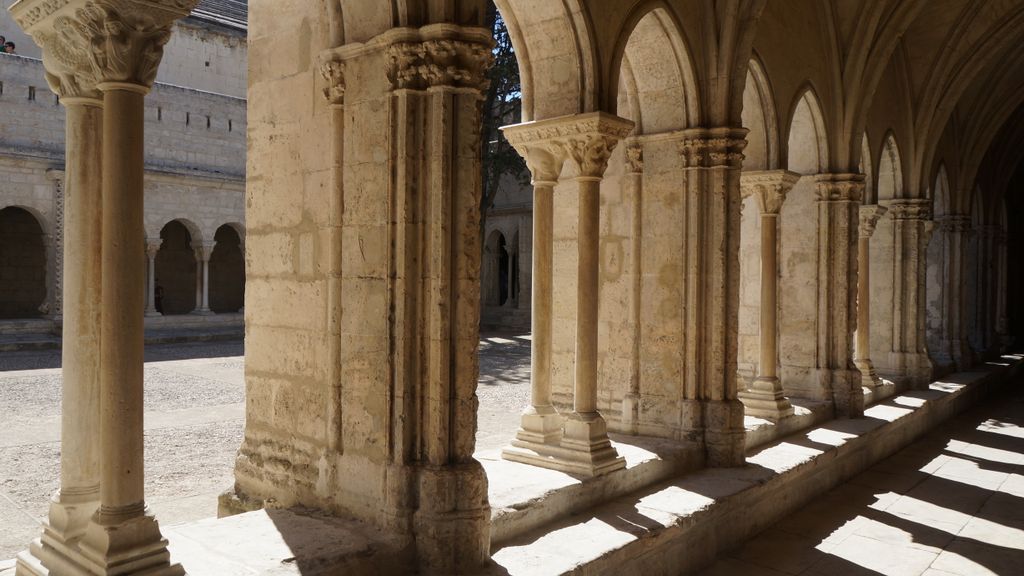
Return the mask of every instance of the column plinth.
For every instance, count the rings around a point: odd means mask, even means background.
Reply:
[[[532,404],[523,415],[522,426],[511,446],[502,451],[504,458],[585,476],[601,475],[626,466],[608,439],[606,422],[597,409],[598,314],[600,223],[600,183],[613,148],[632,130],[633,123],[601,112],[506,127],[505,135],[527,161],[535,178],[533,303],[532,310],[534,331],[532,376],[533,393]],[[576,182],[579,196],[576,333],[573,412],[560,416],[550,404],[550,384],[553,210],[551,196],[564,160],[571,160],[577,171]]]
[[[778,237],[779,215],[787,194],[801,177],[797,174],[781,170],[768,172],[751,172],[741,175],[741,189],[745,195],[754,195],[757,199],[760,211],[761,225],[761,294],[760,317],[760,348],[758,374],[747,390],[738,392],[738,398],[743,404],[747,415],[776,421],[792,415],[794,411],[790,401],[785,397],[782,383],[778,376],[778,275]]]

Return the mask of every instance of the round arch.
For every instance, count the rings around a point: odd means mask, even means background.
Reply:
[[[43,307],[47,296],[46,276],[47,262],[44,222],[33,209],[19,206],[10,206],[0,209],[0,319],[38,318],[44,315]]]
[[[214,235],[215,245],[210,258],[209,269],[209,309],[216,313],[235,313],[244,307],[245,276],[245,265],[242,238],[233,224],[224,224],[217,229]]]
[[[194,247],[202,243],[198,227],[185,220],[177,219],[167,223],[160,231],[161,245],[155,260],[155,302],[157,310],[165,315],[174,315],[187,314],[197,308],[197,267]]]

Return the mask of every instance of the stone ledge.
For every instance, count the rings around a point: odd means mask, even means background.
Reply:
[[[293,510],[261,510],[221,519],[211,519],[165,527],[162,531],[169,541],[172,561],[182,564],[190,576],[250,576],[256,574],[272,574],[276,576],[320,576],[350,574],[408,574],[408,557],[398,542],[356,521],[331,517],[314,512]]]
[[[950,417],[969,407],[991,388],[1020,372],[1023,356],[1004,356],[1000,362],[991,362],[972,372],[959,373],[931,384],[928,390],[911,391],[866,409],[865,418],[833,421],[775,443],[747,457],[748,466],[738,469],[708,469],[609,502],[589,512],[554,523],[519,538],[494,551],[494,564],[486,574],[587,574],[612,573],[628,565],[631,573],[664,573],[669,565],[674,573],[685,573],[709,564],[720,552],[730,549],[816,497],[905,446]]]
[[[491,543],[493,547],[556,520],[587,509],[613,498],[627,494],[698,469],[704,465],[703,450],[696,444],[647,437],[627,436],[611,433],[612,446],[626,459],[626,468],[592,478],[583,479],[567,473],[502,459],[498,450],[475,454],[487,473],[489,502],[492,510]]]

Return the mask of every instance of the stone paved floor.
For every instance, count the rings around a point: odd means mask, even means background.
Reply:
[[[1016,390],[999,396],[961,416],[769,528],[704,571],[699,576],[761,576],[802,575],[816,576],[907,575],[943,576],[1024,575],[1024,382],[1017,382]]]
[[[149,503],[164,526],[216,515],[216,496],[231,486],[234,455],[241,442],[244,418],[243,348],[241,342],[200,343],[147,346],[145,371],[146,447],[146,491]],[[46,515],[49,498],[57,490],[59,469],[60,351],[46,351],[0,353],[0,482],[0,561],[13,556],[38,534],[38,520]],[[529,336],[495,335],[482,338],[478,450],[499,448],[514,434],[522,408],[529,400]]]

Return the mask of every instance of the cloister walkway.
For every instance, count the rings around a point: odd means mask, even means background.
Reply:
[[[795,575],[859,576],[876,575],[894,576],[1007,575],[1024,573],[1024,381],[1018,381],[1009,389],[931,432],[925,437],[775,524],[706,570],[699,576],[768,576]]]

